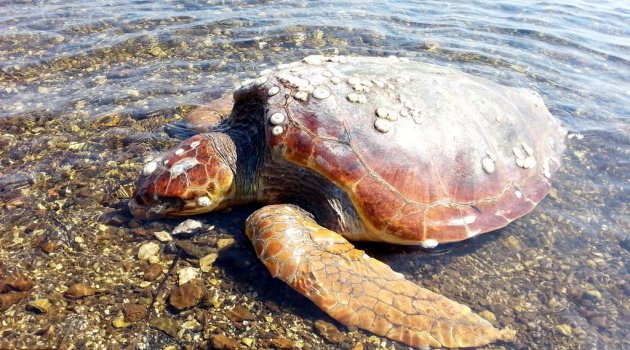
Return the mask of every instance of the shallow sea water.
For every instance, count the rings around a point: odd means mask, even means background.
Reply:
[[[173,315],[156,305],[157,315],[198,323],[171,338],[140,322],[120,329],[110,326],[124,302],[144,303],[158,284],[143,285],[136,253],[139,243],[152,238],[139,234],[141,229],[171,228],[177,221],[147,224],[131,220],[124,208],[130,187],[147,157],[175,143],[162,130],[165,123],[181,119],[192,106],[206,103],[263,70],[313,54],[396,56],[453,67],[511,86],[529,87],[541,93],[549,109],[569,130],[568,147],[551,193],[531,214],[501,230],[444,249],[441,254],[426,254],[415,248],[361,246],[419,284],[496,317],[495,325],[517,329],[517,341],[488,346],[503,349],[630,349],[630,81],[630,7],[625,1],[473,1],[380,2],[302,1],[93,1],[0,1],[0,273],[24,272],[38,282],[29,296],[4,312],[0,326],[1,337],[12,345],[87,348],[198,346],[211,334],[226,334],[243,344],[243,338],[252,338],[256,349],[275,336],[317,349],[348,348],[361,341],[368,348],[407,348],[402,345],[339,327],[348,335],[344,343],[333,345],[312,331],[313,320],[329,318],[279,282],[272,280],[254,257],[239,228],[248,209],[199,218],[222,228],[221,235],[236,237],[236,246],[227,250],[206,279],[223,306]],[[100,296],[74,301],[61,296],[67,285],[82,281],[99,286]],[[226,310],[237,304],[249,305],[256,318],[248,323],[225,321]],[[24,305],[40,297],[54,301],[52,313],[34,314]],[[48,254],[41,251],[41,241],[60,241],[60,249]],[[164,255],[165,271],[170,260]]]

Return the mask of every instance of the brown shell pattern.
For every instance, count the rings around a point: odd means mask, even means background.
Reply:
[[[394,58],[338,57],[310,56],[302,62],[283,65],[236,92],[236,100],[256,94],[267,103],[268,139],[273,150],[295,164],[308,167],[325,176],[348,193],[364,223],[371,229],[375,240],[406,244],[421,242],[453,242],[502,227],[531,211],[550,190],[550,180],[559,167],[566,132],[548,111],[539,95],[531,90],[510,87],[444,67]]]

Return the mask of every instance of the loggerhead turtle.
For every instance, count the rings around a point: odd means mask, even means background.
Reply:
[[[206,133],[196,134],[144,166],[129,207],[134,216],[144,218],[198,214],[249,202],[266,203],[246,220],[246,232],[258,256],[274,277],[280,278],[342,324],[363,329],[417,347],[458,347],[477,346],[514,337],[514,331],[497,329],[463,305],[421,287],[351,245],[347,240],[383,242],[432,248],[441,243],[463,240],[504,226],[531,211],[550,190],[550,180],[559,167],[566,132],[550,114],[539,95],[527,89],[508,87],[448,68],[396,58],[310,56],[299,62],[279,65],[277,69],[263,71],[257,79],[245,82],[234,94],[232,113]]]

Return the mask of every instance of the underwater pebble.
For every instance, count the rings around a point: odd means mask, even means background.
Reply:
[[[165,242],[173,240],[172,239],[171,235],[168,232],[164,231],[156,231],[158,232],[154,232],[153,234],[157,240],[158,239],[161,242]]]
[[[187,309],[196,305],[201,301],[205,294],[205,288],[202,280],[194,278],[187,282],[178,286],[173,289],[169,296],[169,301],[170,305],[171,305],[179,310]]]
[[[180,268],[177,272],[178,278],[178,285],[182,285],[193,279],[197,278],[199,274],[199,269],[192,267],[186,267],[181,269]]]
[[[36,311],[38,313],[48,313],[52,307],[52,303],[48,299],[42,298],[44,299],[39,299],[29,302],[28,307],[32,310]]]
[[[339,344],[345,342],[346,338],[345,334],[340,331],[334,324],[327,322],[323,320],[317,320],[314,324],[316,329],[321,336],[329,341],[333,343]]]
[[[72,299],[79,299],[85,297],[94,295],[97,290],[85,284],[79,283],[73,285],[65,291],[63,295],[67,298]]]
[[[191,219],[187,219],[181,223],[172,231],[172,235],[189,234],[190,234],[194,233],[202,228],[203,224],[199,221]]]
[[[160,245],[154,242],[148,242],[141,245],[138,251],[137,257],[141,260],[147,260],[151,257],[156,255],[159,251],[160,249]]]
[[[199,259],[199,263],[201,271],[204,272],[209,272],[211,269],[218,256],[219,255],[215,253],[211,253]]]

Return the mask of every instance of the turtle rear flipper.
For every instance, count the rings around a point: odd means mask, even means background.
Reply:
[[[258,256],[274,277],[278,277],[294,289],[307,297],[337,321],[349,327],[358,327],[379,335],[417,347],[461,347],[480,346],[498,340],[508,340],[514,336],[513,331],[496,329],[489,322],[472,312],[470,308],[421,287],[409,281],[383,263],[368,256],[362,251],[358,250],[343,237],[318,225],[305,211],[293,205],[271,205],[258,210],[247,219],[246,234],[251,240]]]

